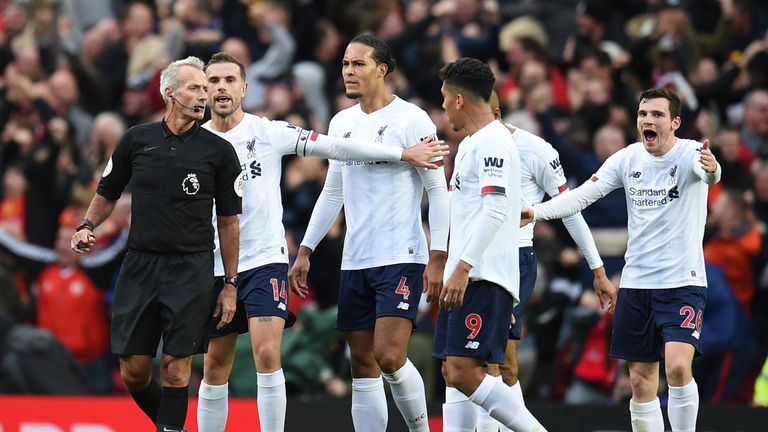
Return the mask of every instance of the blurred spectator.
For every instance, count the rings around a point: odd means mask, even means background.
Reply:
[[[0,393],[8,394],[59,395],[81,395],[88,394],[84,373],[75,359],[63,345],[49,332],[24,324],[19,324],[5,314],[0,314],[0,386]]]
[[[62,68],[58,68],[49,78],[48,83],[51,93],[50,100],[50,104],[57,115],[68,121],[73,129],[74,139],[75,144],[81,149],[85,146],[88,141],[90,135],[93,122],[93,117],[82,108],[79,104],[80,90],[73,74],[69,70]]]
[[[70,249],[70,241],[74,225],[62,225],[59,229],[55,249],[58,261],[47,266],[37,280],[37,323],[40,328],[48,330],[71,352],[83,367],[89,388],[93,393],[106,394],[111,391],[111,376],[109,351],[109,327],[105,294],[78,265],[81,258]]]
[[[768,155],[768,90],[764,89],[756,89],[748,94],[744,100],[744,118],[741,132],[741,136],[749,149],[757,156],[765,159]]]
[[[751,303],[755,291],[753,261],[760,251],[762,246],[762,240],[760,231],[753,221],[748,202],[741,191],[726,188],[719,196],[710,210],[707,222],[707,227],[710,234],[708,239],[704,243],[704,252],[705,262],[720,266],[723,270],[738,302],[742,307],[743,313],[749,316],[751,312]]]

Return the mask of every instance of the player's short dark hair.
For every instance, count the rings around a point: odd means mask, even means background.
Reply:
[[[494,90],[495,80],[493,73],[488,65],[479,60],[474,58],[465,57],[446,65],[439,72],[439,77],[447,86],[459,89],[466,92],[488,103],[492,91]]]
[[[365,33],[355,36],[349,43],[359,43],[373,48],[371,56],[377,65],[384,64],[387,66],[387,74],[388,74],[394,71],[396,67],[396,63],[390,47],[385,41],[369,33]]]
[[[213,64],[222,63],[232,63],[237,65],[239,69],[240,73],[240,77],[245,81],[245,68],[243,64],[234,56],[229,53],[225,52],[218,52],[213,55],[205,66],[204,71],[207,71],[208,67]]]
[[[671,120],[680,115],[681,105],[681,101],[678,95],[673,91],[669,89],[660,87],[656,87],[654,88],[648,89],[642,92],[639,98],[639,103],[651,99],[663,98],[669,100],[669,112],[670,110]]]

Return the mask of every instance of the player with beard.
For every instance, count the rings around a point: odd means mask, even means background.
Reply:
[[[286,409],[285,379],[281,367],[280,355],[283,329],[289,316],[287,310],[287,278],[288,252],[282,218],[280,182],[283,155],[316,156],[345,160],[386,161],[391,163],[402,160],[424,167],[435,168],[448,149],[442,142],[426,139],[420,144],[405,148],[330,137],[280,121],[274,121],[242,111],[241,102],[247,91],[244,66],[234,57],[226,53],[216,53],[205,68],[208,84],[208,96],[213,118],[202,127],[232,142],[241,163],[243,187],[243,212],[240,218],[240,262],[238,276],[235,280],[225,279],[220,254],[215,254],[216,288],[220,290],[228,284],[239,285],[237,308],[233,321],[224,328],[211,328],[211,340],[204,361],[204,375],[199,392],[198,425],[202,432],[223,431],[227,422],[228,382],[234,358],[236,340],[239,333],[249,332],[257,371],[258,403],[261,430],[267,432],[283,431]],[[438,161],[428,162],[437,157]]]
[[[350,360],[352,378],[352,419],[357,432],[384,432],[388,421],[387,408],[382,377],[389,383],[395,403],[411,431],[429,431],[423,380],[419,372],[407,357],[407,346],[413,329],[422,287],[430,293],[440,290],[446,257],[449,212],[446,183],[442,168],[430,171],[411,167],[401,163],[372,164],[332,161],[321,196],[316,204],[296,261],[290,273],[292,289],[300,296],[306,295],[306,279],[309,268],[309,256],[327,232],[343,205],[347,228],[342,259],[337,328],[345,333],[351,351]],[[391,51],[386,43],[372,35],[362,34],[353,38],[346,48],[342,63],[342,73],[347,97],[358,99],[359,103],[336,114],[330,123],[329,135],[362,139],[403,147],[435,132],[436,128],[426,112],[417,106],[401,99],[387,89],[385,78],[395,67]],[[428,194],[431,244],[428,249],[421,217],[421,205],[424,188]]]

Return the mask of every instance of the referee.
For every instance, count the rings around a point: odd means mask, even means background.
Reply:
[[[200,127],[205,108],[207,83],[202,61],[194,56],[170,64],[161,74],[160,91],[167,105],[163,122],[140,125],[128,130],[115,150],[105,168],[95,196],[71,240],[72,247],[78,254],[90,251],[95,241],[94,228],[108,217],[125,186],[131,181],[133,194],[128,250],[117,282],[112,315],[111,350],[120,355],[121,378],[137,404],[155,424],[158,432],[183,431],[187,411],[188,389],[192,355],[207,351],[213,281],[214,231],[211,223],[214,198],[225,273],[225,286],[218,298],[215,310],[222,326],[231,320],[235,310],[239,240],[238,215],[241,211],[242,184],[238,158],[231,143]],[[161,385],[152,378],[152,361],[162,336],[163,350],[160,372]]]

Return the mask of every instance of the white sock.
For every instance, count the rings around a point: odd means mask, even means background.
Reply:
[[[516,403],[521,404],[519,405],[525,406],[524,400],[520,383],[519,379],[514,385],[510,386],[510,389],[513,391]],[[500,432],[513,432],[512,430],[503,425],[500,425]]]
[[[424,385],[423,380],[419,372],[408,358],[403,367],[391,374],[382,373],[383,378],[389,383],[394,401],[397,407],[405,420],[410,432],[428,432],[429,428]]]
[[[477,418],[474,404],[462,393],[458,390],[452,387],[446,387],[446,401],[443,405],[443,432],[474,432]]]
[[[495,419],[509,428],[517,432],[545,432],[546,430],[528,410],[525,406],[516,401],[513,391],[501,381],[490,375],[486,375],[484,379],[473,394],[469,398],[472,402],[483,407]]]
[[[664,432],[664,423],[659,400],[658,397],[652,401],[643,403],[638,403],[630,399],[630,409],[632,432]]]
[[[388,415],[386,398],[384,390],[382,377],[376,378],[353,378],[352,385],[352,406],[351,411],[355,432],[385,432],[388,421]]]
[[[668,386],[669,390],[668,411],[670,424],[673,432],[693,432],[696,428],[696,423],[699,404],[699,396],[696,382],[693,379],[689,384],[679,387]]]
[[[224,432],[227,421],[228,413],[228,383],[220,385],[210,385],[202,381],[198,393],[198,401],[197,414],[198,430],[201,432]]]
[[[472,404],[476,411],[476,432],[498,432],[499,430],[500,423],[491,417],[490,414],[478,405]]]
[[[285,379],[282,368],[272,373],[257,373],[257,384],[258,388],[257,399],[260,427],[262,432],[283,432],[286,413],[286,394]]]

